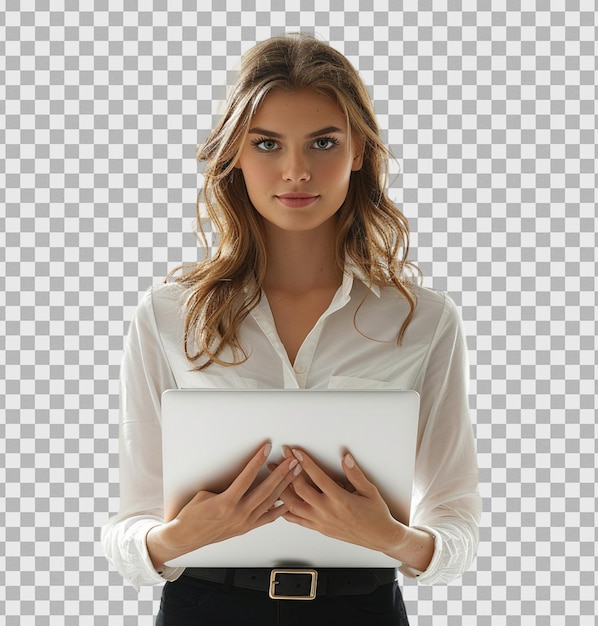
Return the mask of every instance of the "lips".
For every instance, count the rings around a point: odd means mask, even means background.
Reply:
[[[314,203],[319,197],[318,195],[302,193],[287,193],[285,194],[277,195],[276,197],[279,202],[285,206],[291,208],[304,208]]]

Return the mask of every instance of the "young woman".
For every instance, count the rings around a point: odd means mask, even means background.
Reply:
[[[348,60],[329,46],[310,37],[299,35],[269,39],[248,51],[221,122],[197,154],[206,163],[203,199],[219,238],[216,253],[165,284],[147,291],[131,325],[122,366],[121,421],[121,512],[102,529],[107,558],[135,586],[166,581],[157,624],[408,624],[394,570],[321,570],[315,599],[307,602],[269,598],[269,570],[215,570],[171,568],[163,564],[181,554],[248,531],[281,517],[319,532],[392,555],[400,571],[427,583],[446,582],[464,573],[475,555],[480,508],[475,451],[467,405],[467,356],[458,313],[448,296],[417,286],[416,273],[408,261],[409,233],[406,219],[385,194],[387,152],[381,141],[368,92]],[[349,388],[410,388],[420,392],[421,403],[411,527],[394,520],[376,488],[359,469],[359,460],[348,455],[342,460],[350,490],[337,485],[310,457],[309,450],[286,450],[284,460],[255,489],[249,489],[270,452],[268,444],[259,450],[227,491],[220,493],[199,492],[170,523],[163,520],[160,414],[160,400],[163,390],[180,387]]]

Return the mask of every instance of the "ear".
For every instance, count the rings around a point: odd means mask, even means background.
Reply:
[[[352,138],[352,144],[351,146],[353,159],[351,169],[353,171],[357,171],[362,168],[363,162],[364,143],[362,138],[358,136],[354,135]]]

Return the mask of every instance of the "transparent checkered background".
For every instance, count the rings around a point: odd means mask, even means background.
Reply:
[[[199,175],[194,150],[213,125],[241,54],[257,41],[286,31],[307,30],[329,41],[352,60],[371,89],[384,135],[397,158],[390,193],[411,220],[414,256],[425,273],[427,285],[449,292],[462,309],[471,357],[471,407],[477,439],[484,510],[478,558],[463,578],[447,586],[427,587],[405,580],[404,593],[412,625],[593,624],[596,613],[596,170],[597,26],[594,1],[436,2],[306,0],[299,3],[280,0],[109,2],[7,0],[0,16],[1,138],[0,204],[1,478],[0,611],[7,625],[152,624],[161,588],[144,588],[138,594],[107,567],[99,541],[101,525],[118,509],[117,432],[118,376],[124,336],[141,293],[178,263],[198,258],[192,223]]]

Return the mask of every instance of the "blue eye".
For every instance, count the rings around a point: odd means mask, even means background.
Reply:
[[[259,137],[251,142],[252,146],[258,151],[267,153],[277,151],[275,150],[281,149],[277,141],[273,139],[265,137]],[[340,140],[335,137],[320,137],[313,142],[312,147],[319,151],[327,151],[332,149],[339,145],[340,145]]]
[[[259,150],[266,152],[271,152],[276,149],[278,145],[276,141],[272,139],[264,138],[260,138],[253,141],[252,144],[254,146]]]
[[[334,137],[320,137],[314,142],[314,146],[319,150],[329,150],[339,145],[339,140]]]

